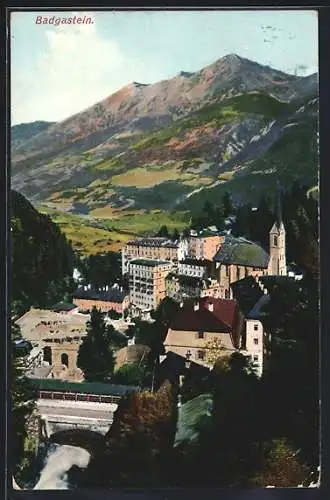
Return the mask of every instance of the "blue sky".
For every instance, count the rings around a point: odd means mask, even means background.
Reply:
[[[12,124],[41,120],[58,121],[82,110],[105,98],[123,86],[133,81],[152,83],[175,76],[181,71],[196,71],[231,52],[289,73],[308,75],[318,70],[318,23],[316,11],[286,11],[282,10],[254,11],[224,11],[92,12],[17,12],[11,14],[11,78]],[[34,23],[37,15],[60,18],[76,15],[92,17],[94,23],[90,25],[65,25],[55,26]]]

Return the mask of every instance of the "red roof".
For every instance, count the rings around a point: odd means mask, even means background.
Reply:
[[[237,317],[238,308],[236,300],[220,299],[209,297],[205,297],[196,301],[191,301],[187,302],[174,318],[171,324],[171,330],[192,331],[202,331],[226,333],[232,333],[235,328],[235,321]],[[194,310],[194,305],[196,304],[200,305],[198,310]],[[213,311],[209,309],[213,307]]]

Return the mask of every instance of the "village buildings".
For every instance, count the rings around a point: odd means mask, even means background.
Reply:
[[[152,238],[139,238],[129,242],[122,247],[122,274],[124,275],[129,272],[129,262],[134,259],[146,259],[168,261],[177,262],[184,259],[188,253],[188,241],[184,239],[173,241],[168,238],[156,237]]]
[[[105,313],[112,311],[122,315],[124,311],[129,306],[129,297],[127,292],[117,284],[116,284],[111,287],[107,286],[100,290],[91,289],[86,286],[80,288],[75,292],[72,303],[76,305],[80,312],[90,312],[95,307]]]
[[[209,358],[209,353],[212,349],[211,343],[214,339],[219,342],[219,356],[229,355],[239,348],[244,319],[235,300],[213,299],[215,298],[206,297],[195,301],[188,301],[182,305],[181,309],[174,318],[168,330],[164,344],[166,352],[170,351],[185,357],[188,353],[192,361],[208,366],[213,365]]]
[[[43,355],[42,363],[39,353],[37,357],[38,363],[37,372],[42,372],[43,377],[49,377],[60,378],[66,380],[80,380],[84,377],[81,371],[77,366],[77,360],[78,350],[83,338],[86,336],[86,325],[91,316],[78,313],[74,306],[69,313],[67,306],[63,311],[58,311],[58,305],[55,311],[51,309],[40,309],[32,308],[15,322],[20,328],[23,338],[31,343],[36,353],[42,351]]]
[[[156,309],[159,304],[166,296],[166,289],[165,282],[166,276],[170,273],[174,266],[174,265],[171,261],[147,259],[132,259],[129,264],[129,298],[131,309],[131,313],[135,315]]]

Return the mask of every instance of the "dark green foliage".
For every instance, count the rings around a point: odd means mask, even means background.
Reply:
[[[126,364],[122,366],[116,371],[111,380],[115,384],[130,385],[134,385],[139,386],[142,384],[145,374],[145,364],[135,363],[130,364]]]
[[[14,313],[22,313],[32,305],[42,307],[51,305],[62,299],[66,291],[69,295],[74,289],[74,283],[72,278],[73,264],[73,252],[65,237],[48,216],[39,214],[23,196],[13,190],[11,194],[12,263],[12,302]]]
[[[110,343],[106,326],[101,312],[94,307],[91,313],[91,318],[87,325],[87,335],[80,346],[77,361],[77,365],[84,372],[84,376],[87,381],[101,381],[111,376],[113,372],[115,362],[112,348]]]
[[[11,459],[18,474],[20,470],[20,465],[24,452],[24,443],[27,437],[26,421],[30,416],[34,408],[37,394],[35,389],[30,380],[25,376],[26,362],[26,356],[20,351],[14,349],[14,341],[22,338],[20,330],[18,326],[12,323],[11,331],[12,335],[11,378],[12,382],[11,387]]]
[[[166,225],[162,225],[160,229],[157,234],[158,237],[165,237],[169,238],[170,237],[168,229]]]
[[[229,192],[226,192],[223,197],[222,201],[223,209],[223,217],[226,218],[235,213],[235,210],[232,202],[231,197]]]
[[[209,201],[205,201],[202,211],[198,215],[194,215],[191,220],[191,229],[198,230],[212,226],[216,226],[220,230],[224,229],[224,211],[222,206],[218,206],[212,205]]]
[[[116,311],[117,310],[112,309],[108,312],[108,316],[112,319],[116,320],[120,318],[121,316],[121,314]]]
[[[117,350],[122,348],[126,346],[127,344],[127,340],[125,336],[121,333],[116,331],[113,325],[107,325],[105,333],[109,342],[114,350]]]
[[[319,266],[318,245],[318,203],[311,197],[307,198],[306,194],[307,188],[294,183],[290,191],[287,191],[282,194],[282,204],[283,220],[286,230],[287,262],[296,264],[304,270],[316,274]],[[235,236],[243,236],[260,244],[264,249],[269,250],[269,232],[276,219],[275,201],[263,195],[256,210],[254,212],[251,205],[244,205],[237,208],[236,213],[236,221],[233,225],[232,231]]]
[[[104,255],[92,255],[81,260],[78,266],[79,270],[82,274],[85,284],[91,284],[95,288],[99,288],[106,285],[110,285],[121,279],[121,257],[119,253],[115,252],[109,252]]]
[[[105,450],[94,456],[88,467],[86,477],[86,486],[104,487],[108,486],[131,487],[157,487],[165,481],[175,434],[176,412],[176,403],[175,393],[169,384],[165,384],[155,393],[146,392],[134,393],[122,399],[115,414],[114,421],[105,439]]]

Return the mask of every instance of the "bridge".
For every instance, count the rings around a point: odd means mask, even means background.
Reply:
[[[138,390],[136,386],[120,386],[101,383],[84,382],[80,383],[66,382],[54,379],[32,379],[37,389],[38,396],[36,403],[37,409],[40,416],[40,437],[48,439],[53,435],[60,432],[77,429],[95,432],[99,434],[105,435],[108,431],[113,421],[114,412],[116,411],[119,401],[124,394]]]

